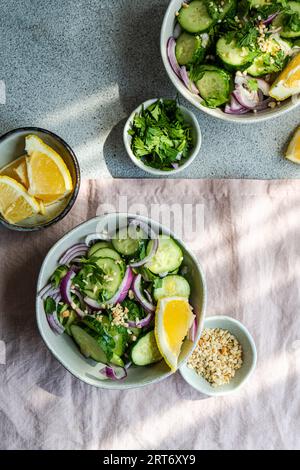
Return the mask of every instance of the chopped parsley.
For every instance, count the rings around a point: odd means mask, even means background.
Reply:
[[[131,147],[135,157],[141,160],[145,165],[165,171],[169,171],[184,163],[188,157],[193,144],[192,139],[192,128],[185,120],[176,100],[158,100],[145,109],[143,108],[141,112],[135,115],[133,120],[131,129],[127,132],[132,136],[132,142]]]

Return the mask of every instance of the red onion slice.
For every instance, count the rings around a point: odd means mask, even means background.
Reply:
[[[263,20],[263,24],[266,25],[268,25],[273,22],[274,19],[278,16],[279,12],[276,12],[270,15],[269,16],[267,19]]]
[[[238,86],[232,93],[234,97],[240,104],[243,108],[251,109],[255,109],[256,107],[259,103],[259,96],[257,92],[258,91],[250,91],[245,88],[242,86]]]
[[[231,99],[230,104],[226,104],[225,109],[225,113],[229,114],[233,114],[237,115],[244,114],[249,112],[249,109],[245,108],[242,106],[240,104],[234,97],[235,96],[231,95]]]
[[[170,37],[167,44],[167,54],[169,62],[173,70],[178,77],[181,78],[181,73],[180,68],[177,61],[175,53],[176,42],[174,38],[175,37]]]
[[[127,371],[125,367],[107,365],[103,365],[103,367],[99,370],[100,374],[111,380],[121,380],[126,378],[127,376]]]
[[[78,243],[67,250],[59,260],[59,264],[63,264],[67,265],[75,258],[79,256],[83,256],[86,255],[87,251],[87,245],[83,243]]]
[[[142,328],[148,326],[151,322],[154,316],[154,312],[150,313],[144,318],[137,321],[133,321],[129,320],[127,322],[130,328]]]
[[[70,270],[64,277],[61,281],[60,286],[60,291],[62,299],[65,303],[69,305],[70,305],[73,309],[74,305],[71,294],[72,282],[72,281],[76,274],[74,271]]]
[[[48,314],[46,315],[48,322],[48,323],[52,330],[55,334],[59,335],[63,334],[65,329],[59,321],[56,312],[52,313],[54,314]]]
[[[136,299],[141,305],[148,313],[153,313],[155,310],[155,306],[145,298],[144,294],[143,294],[141,285],[142,277],[139,273],[134,279],[132,286],[133,291]]]
[[[188,75],[188,73],[185,66],[182,66],[180,69],[180,75],[182,80],[186,87],[191,93],[199,95],[199,91],[195,84],[191,81]]]
[[[104,308],[102,302],[101,304],[95,300],[87,296],[83,299],[87,306],[96,311],[103,310]]]
[[[41,297],[42,301],[43,300],[48,297],[52,297],[59,293],[60,291],[61,290],[57,287],[54,287],[51,283],[47,285],[37,294]]]

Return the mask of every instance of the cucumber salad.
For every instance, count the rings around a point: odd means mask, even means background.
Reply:
[[[182,250],[173,238],[163,235],[156,235],[148,225],[137,219],[131,219],[126,227],[120,228],[113,237],[106,234],[90,234],[82,243],[78,243],[67,250],[60,259],[57,266],[48,283],[39,293],[49,325],[56,335],[66,334],[73,338],[83,355],[101,364],[100,374],[108,379],[117,380],[127,377],[127,370],[131,365],[144,366],[160,361],[162,356],[156,342],[154,331],[156,305],[159,300],[171,296],[189,299],[190,293],[190,286],[184,275]],[[195,325],[189,330],[189,338],[193,340]]]
[[[183,3],[176,15],[176,23],[173,36],[169,38],[167,46],[168,59],[173,70],[190,92],[199,96],[202,105],[212,108],[220,107],[225,113],[238,115],[276,107],[276,102],[270,95],[270,88],[293,54],[300,51],[300,1],[272,0],[193,0]]]

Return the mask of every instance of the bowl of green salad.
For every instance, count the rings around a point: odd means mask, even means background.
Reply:
[[[201,132],[199,124],[194,114],[185,107],[179,104],[178,100],[170,99],[160,99],[154,98],[143,103],[132,112],[127,121],[124,128],[123,138],[125,147],[128,154],[134,164],[143,170],[155,176],[166,176],[166,174],[176,174],[187,168],[194,160],[200,152],[202,140]]]
[[[295,108],[300,102],[300,85],[298,77],[300,62],[300,1],[262,0],[194,0],[188,1],[172,0],[166,12],[161,31],[161,54],[167,74],[177,89],[189,102],[209,115],[228,121],[244,123],[264,120],[277,116]]]
[[[187,360],[200,336],[204,320],[206,301],[206,288],[204,274],[197,259],[184,243],[168,230],[149,218],[126,213],[111,213],[91,219],[75,228],[63,237],[51,248],[44,261],[38,278],[36,304],[37,323],[41,335],[48,348],[67,370],[82,381],[100,388],[119,389],[135,388],[160,381],[176,371]]]

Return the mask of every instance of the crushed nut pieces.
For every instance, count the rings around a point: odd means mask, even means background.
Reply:
[[[213,329],[204,329],[203,334],[188,362],[188,367],[194,369],[196,373],[200,375],[210,383],[214,388],[229,383],[231,379],[235,376],[236,371],[241,368],[243,363],[242,354],[242,348],[240,344],[234,336],[229,331],[218,328]]]

